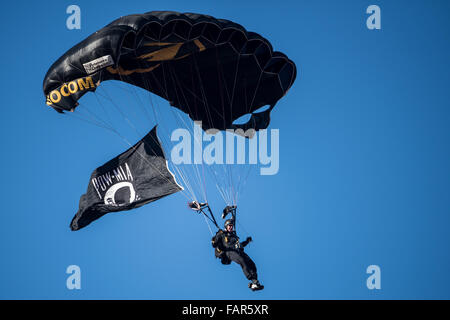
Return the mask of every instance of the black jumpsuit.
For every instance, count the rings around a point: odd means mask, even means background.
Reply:
[[[215,249],[215,253],[216,257],[220,258],[223,264],[229,264],[233,261],[241,266],[245,276],[249,280],[257,280],[257,269],[255,264],[249,256],[244,252],[244,248],[248,243],[248,241],[239,242],[239,238],[235,231],[229,232],[220,229],[212,239],[212,245]]]

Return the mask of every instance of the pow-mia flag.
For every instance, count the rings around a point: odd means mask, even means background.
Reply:
[[[86,194],[81,196],[78,211],[72,220],[70,227],[74,231],[81,229],[102,216],[110,212],[129,210],[143,205],[184,189],[176,181],[174,175],[169,171],[164,153],[157,136],[155,126],[146,136],[135,145],[123,153],[98,168],[92,173]]]

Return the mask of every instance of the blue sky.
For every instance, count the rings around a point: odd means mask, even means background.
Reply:
[[[0,298],[5,299],[450,299],[449,251],[450,137],[450,99],[448,87],[450,83],[448,1],[194,1],[168,1],[163,4],[146,1],[14,1],[3,4],[0,16],[3,44],[0,52],[2,64],[1,156],[2,196]],[[68,226],[93,170],[128,147],[113,134],[73,118],[61,116],[46,106],[41,83],[49,66],[69,48],[119,16],[152,10],[168,10],[203,13],[237,22],[269,39],[276,50],[284,52],[296,63],[299,73],[295,84],[273,111],[271,126],[280,130],[280,172],[273,176],[259,176],[256,169],[249,177],[239,203],[242,238],[251,235],[255,241],[245,250],[256,262],[265,290],[253,294],[247,287],[247,281],[237,265],[223,266],[214,257],[208,229],[202,219],[186,209],[186,198],[177,194],[125,214],[112,214],[77,232],[71,232]],[[365,9],[373,3],[381,7],[382,30],[367,30]],[[82,290],[66,289],[66,267],[73,264],[80,266],[82,274]],[[65,9],[73,3],[81,7],[81,30],[67,30]],[[367,290],[365,269],[373,263],[381,268],[381,290]],[[225,203],[212,190],[208,199],[218,212]],[[162,99],[157,103],[163,111],[169,106]],[[95,99],[85,96],[87,105]],[[132,103],[124,95],[122,103]]]

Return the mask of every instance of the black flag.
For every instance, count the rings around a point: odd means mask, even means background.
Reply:
[[[164,153],[157,136],[155,126],[148,134],[135,145],[123,153],[98,168],[92,173],[86,194],[81,196],[79,204],[79,210],[72,220],[70,227],[74,231],[81,229],[107,213],[133,209],[184,189],[176,181],[174,175],[169,171]]]

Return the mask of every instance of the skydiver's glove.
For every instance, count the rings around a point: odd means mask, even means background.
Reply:
[[[196,201],[191,201],[193,202],[189,202],[188,205],[189,208],[196,211],[200,210],[201,208],[198,202]]]
[[[203,203],[200,203],[194,200],[194,201],[188,203],[189,208],[190,208],[195,211],[199,211],[205,207],[209,205],[208,204],[207,202]]]
[[[226,219],[225,218],[228,214],[229,213],[233,211],[234,210],[236,210],[237,206],[233,205],[234,206],[226,206],[223,210],[222,217],[221,215],[222,219]]]
[[[252,240],[252,239],[251,237],[247,237],[246,240],[241,243],[242,247],[244,247],[248,245]]]

